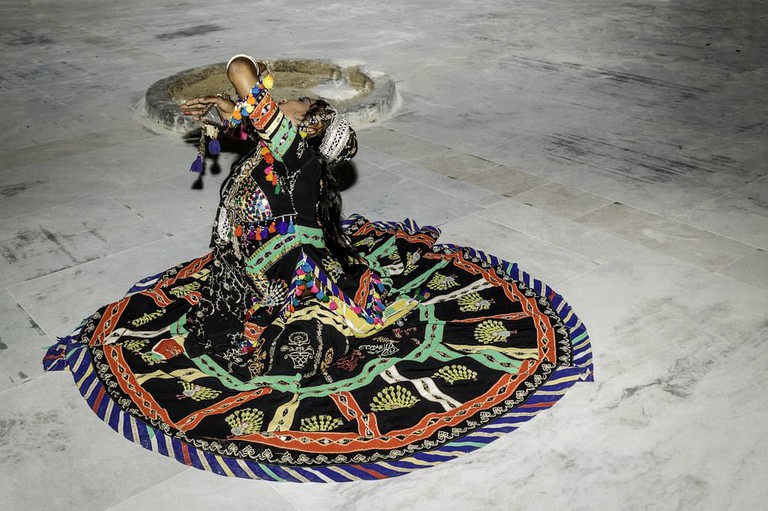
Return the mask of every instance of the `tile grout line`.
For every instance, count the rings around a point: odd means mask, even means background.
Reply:
[[[524,232],[503,224],[490,218],[483,217],[479,215],[479,211],[469,215],[477,218],[485,222],[489,222],[503,228],[508,229],[522,235],[539,241],[546,244],[582,258],[594,263],[599,267],[608,262],[598,261],[591,257],[573,250],[569,248],[561,246],[548,240]],[[509,261],[513,263],[518,261]]]
[[[122,500],[117,503],[106,508],[105,511],[111,510],[139,496],[148,492],[158,486],[166,483],[192,470],[199,470],[197,469],[188,467],[178,473],[164,479],[134,494],[127,498]],[[154,454],[159,454],[152,451],[148,451]]]
[[[22,285],[39,279],[46,278],[71,269],[82,266],[91,264],[109,258],[143,247],[157,243],[166,242],[172,238],[181,238],[184,234],[192,232],[192,230],[188,230],[160,239],[147,242],[139,245],[135,245],[88,261],[64,268],[52,272],[19,282],[13,283],[7,286],[8,287]]]
[[[454,198],[462,201],[485,209],[486,206],[480,204],[476,204],[471,201],[456,195],[449,190],[439,188],[427,182],[404,175],[388,167],[385,169],[387,170],[401,177],[401,178],[410,180],[423,185],[429,188],[450,196]],[[508,197],[468,183],[467,184],[473,188],[488,195],[499,197],[499,199],[495,202],[500,202]],[[445,177],[447,179],[452,179],[459,182],[464,182],[460,179],[456,179],[442,174],[436,171],[422,167],[412,162],[408,162],[427,172],[433,173],[439,176]]]
[[[46,335],[51,343],[56,342],[57,336],[52,336],[43,326],[23,305],[17,296],[13,293],[9,287],[5,287],[4,289],[24,312],[28,317],[34,321],[38,328],[40,328]]]
[[[571,219],[572,221],[576,221],[586,215],[617,204],[625,207],[630,208],[651,216],[667,221],[687,227],[694,230],[709,234],[715,237],[727,240],[741,245],[745,247],[757,250],[766,250],[766,249],[711,231],[707,229],[703,229],[687,223],[680,221],[673,217],[669,217],[650,212],[637,207],[626,204],[622,202],[614,201],[613,203],[605,205]],[[604,229],[599,229],[610,234],[612,233]]]

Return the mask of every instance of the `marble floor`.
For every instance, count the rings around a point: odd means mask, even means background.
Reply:
[[[620,0],[472,1],[242,2],[43,0],[3,3],[0,39],[0,101],[4,123],[0,138],[0,497],[3,509],[186,510],[231,506],[289,510],[514,510],[567,508],[577,510],[689,510],[764,509],[768,496],[768,398],[761,387],[768,361],[768,4],[759,0]],[[222,173],[207,175],[201,191],[187,170],[196,149],[181,136],[153,126],[142,117],[142,94],[152,82],[186,68],[220,61],[243,50],[263,58],[326,58],[364,64],[395,79],[403,100],[398,112],[376,125],[358,126],[361,145],[354,182],[344,191],[345,210],[378,219],[412,218],[442,227],[444,241],[472,245],[515,262],[562,293],[589,326],[593,342],[597,382],[576,386],[551,410],[489,446],[444,465],[387,481],[320,485],[233,480],[198,471],[128,443],[92,414],[67,373],[43,374],[40,361],[46,347],[102,304],[118,298],[134,281],[204,252]],[[224,154],[219,165],[226,170],[233,156]]]

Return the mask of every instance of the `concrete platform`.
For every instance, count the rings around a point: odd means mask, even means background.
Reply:
[[[249,507],[292,510],[528,510],[761,509],[768,498],[768,399],[762,385],[768,360],[768,84],[768,5],[757,0],[735,2],[650,0],[375,2],[192,3],[138,0],[125,2],[43,0],[2,6],[0,96],[5,124],[0,140],[0,497],[4,509],[156,510]],[[361,131],[355,182],[344,192],[345,210],[378,219],[412,218],[441,226],[445,242],[470,244],[514,262],[561,292],[589,326],[594,347],[597,383],[575,387],[558,405],[514,433],[459,460],[393,480],[335,485],[293,485],[228,479],[189,468],[127,442],[91,413],[67,373],[43,374],[39,363],[46,347],[102,304],[118,298],[134,281],[204,252],[223,172],[208,174],[200,191],[188,171],[197,142],[153,128],[142,116],[141,100],[149,84],[182,70],[223,60],[242,51],[273,59],[304,58],[363,63],[394,78],[404,101],[397,116]],[[224,155],[218,165],[226,171],[233,155]]]

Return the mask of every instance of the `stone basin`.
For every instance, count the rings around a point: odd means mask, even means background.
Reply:
[[[356,127],[381,120],[391,114],[397,106],[398,98],[394,82],[385,74],[368,72],[358,65],[346,65],[320,60],[267,60],[274,79],[275,87],[270,91],[278,99],[304,96],[324,98],[348,118],[351,124]],[[202,95],[211,95],[221,92],[227,92],[233,97],[237,97],[226,76],[225,62],[186,70],[156,82],[147,91],[145,97],[146,116],[165,128],[184,133],[198,128],[200,124],[183,115],[178,105],[187,99]]]

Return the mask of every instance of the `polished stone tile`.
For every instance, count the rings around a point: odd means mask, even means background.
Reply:
[[[691,225],[734,239],[746,244],[768,250],[768,178],[761,178],[733,191],[697,207],[679,216],[680,220]]]
[[[701,230],[678,222],[617,203],[614,203],[576,218],[575,221],[584,225],[604,230],[616,236],[648,247],[657,251],[712,271],[720,269],[749,254],[755,252],[754,248],[706,231]]]
[[[395,163],[403,161],[391,155],[380,152],[365,145],[360,144],[358,148],[358,152],[353,161],[353,165],[358,165],[362,160],[373,164],[379,167],[384,168]],[[359,140],[362,136],[358,136]]]
[[[207,253],[211,230],[204,226],[193,231],[132,248],[110,256],[104,257],[38,278],[10,286],[9,290],[34,320],[47,332],[54,336],[66,335],[76,327],[82,319],[90,315],[104,304],[120,299],[133,284],[143,278]]]
[[[653,333],[655,327],[652,317],[656,310],[670,316],[685,317],[706,333],[727,339],[722,346],[727,346],[741,338],[750,338],[766,327],[768,306],[768,291],[708,271],[644,247],[639,246],[630,253],[615,259],[557,288],[572,304],[592,331],[595,325],[607,323],[615,327],[623,317]],[[611,331],[593,332],[596,345],[615,336]]]
[[[359,213],[371,219],[390,220],[402,220],[406,218],[412,218],[422,225],[441,225],[450,220],[472,213],[481,207],[439,190],[389,172],[382,170],[382,174],[375,182],[371,179],[363,180],[343,192],[342,197],[345,215]]]
[[[503,200],[503,196],[462,180],[456,179],[421,167],[421,162],[404,162],[389,166],[386,170],[451,195],[459,199],[484,207]]]
[[[45,210],[41,212],[12,218],[1,222],[0,249],[3,258],[0,264],[0,283],[8,285],[73,267],[98,258],[125,250],[139,244],[166,238],[168,234],[108,198],[92,198]]]
[[[179,176],[188,176],[190,166],[197,154],[197,137],[193,136],[183,138],[179,136],[164,135],[160,136],[152,134],[146,139],[135,141],[129,141],[112,146],[93,150],[80,156],[81,163],[107,176],[124,186],[131,187]],[[222,172],[228,171],[229,165],[221,164]],[[210,170],[210,158],[205,161]]]
[[[0,394],[0,454],[4,462],[0,465],[0,496],[6,509],[104,510],[187,469],[180,463],[151,452],[122,438],[92,412],[73,383],[71,374],[57,373],[43,376]]]
[[[573,132],[558,129],[545,133],[533,133],[517,135],[507,140],[508,147],[489,150],[483,150],[473,153],[537,176],[586,191],[593,194],[662,215],[673,215],[688,211],[743,185],[746,178],[719,171],[722,164],[716,161],[698,162],[689,156],[676,154],[673,146],[659,154],[655,145],[648,142],[643,143],[630,138],[618,138],[612,133],[591,133],[586,129],[578,130],[574,128]]]
[[[442,232],[439,242],[473,247],[485,251],[510,262],[518,262],[520,268],[540,280],[555,287],[560,284],[598,267],[598,263],[579,254],[497,223],[489,221],[477,215],[470,215],[453,220],[440,227]]]
[[[444,152],[448,150],[448,148],[411,135],[390,129],[384,128],[372,128],[362,132],[360,138],[360,143],[382,153],[404,160],[413,161],[432,155]]]
[[[113,511],[130,511],[138,509],[146,511],[201,511],[219,508],[232,508],[253,506],[254,495],[258,495],[258,507],[262,508],[292,511],[297,509],[290,501],[281,496],[272,483],[216,475],[195,469],[188,469],[183,472],[158,484],[157,484],[109,509]]]
[[[574,218],[589,212],[610,204],[610,200],[592,194],[583,190],[553,182],[549,182],[542,185],[511,196],[515,201],[567,218]]]
[[[547,207],[537,208],[519,203],[513,198],[491,206],[475,215],[513,229],[533,238],[541,240],[581,255],[599,263],[607,262],[621,255],[631,252],[635,248],[635,244],[595,228],[583,225],[563,218],[549,212]]]
[[[21,215],[38,212],[54,207],[93,197],[101,197],[113,191],[123,189],[115,181],[81,164],[76,156],[65,156],[55,159],[3,170],[2,184],[0,186],[0,221]],[[61,172],[64,167],[67,172]]]
[[[453,178],[462,178],[477,172],[498,165],[491,161],[482,159],[472,155],[451,149],[444,152],[414,160],[419,166]]]
[[[0,392],[10,388],[24,383],[43,374],[41,361],[47,347],[53,344],[55,336],[48,336],[11,295],[7,290],[3,289],[0,293],[0,315],[3,327],[0,333]]]
[[[463,178],[463,181],[470,183],[475,186],[486,189],[505,196],[510,197],[525,191],[530,190],[549,182],[545,179],[502,165],[497,165],[473,173]]]
[[[128,141],[144,140],[154,135],[134,122],[127,125],[114,126],[105,124],[100,131],[92,131],[71,137],[61,137],[66,128],[58,127],[57,133],[60,137],[44,143],[36,143],[33,150],[7,150],[0,153],[0,159],[3,163],[5,168],[9,168],[56,159],[64,156],[81,154],[101,148],[110,147]]]
[[[117,193],[110,193],[110,197],[127,211],[137,216],[158,230],[169,235],[175,235],[207,225],[212,225],[219,199],[218,183],[210,183],[212,186],[204,186],[202,190],[193,189],[190,183],[188,175],[171,180],[154,183],[151,188],[144,185],[133,186]],[[174,187],[170,182],[181,185]]]
[[[745,283],[765,289],[768,289],[768,252],[761,249],[750,254],[719,270],[719,273]]]

